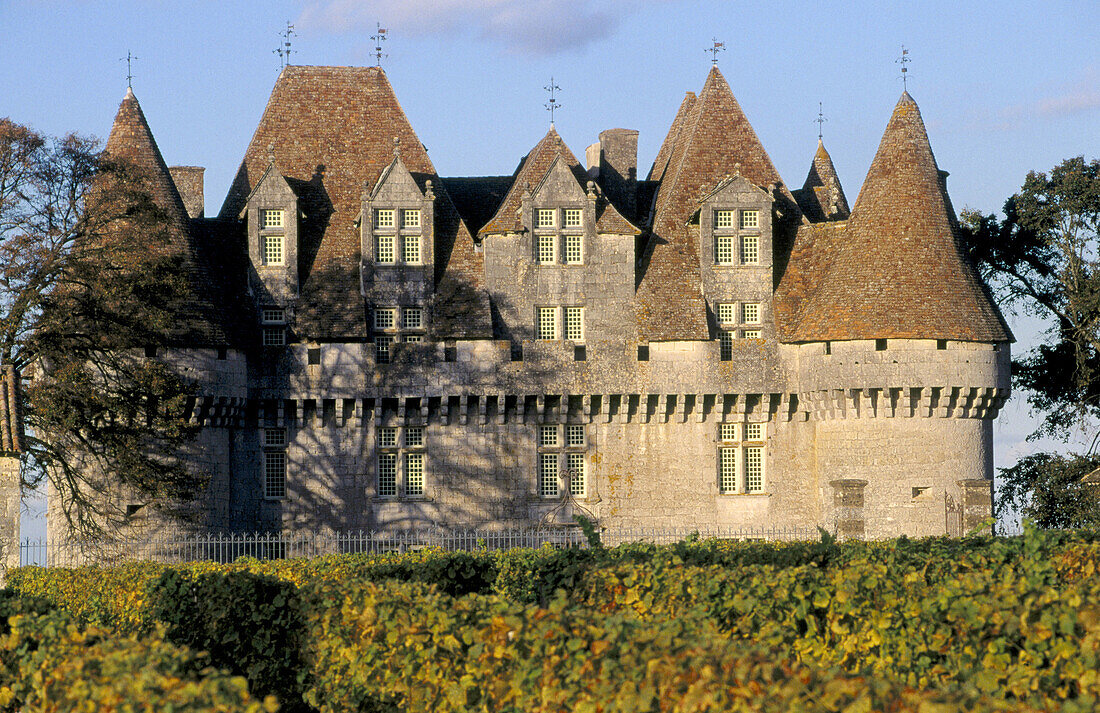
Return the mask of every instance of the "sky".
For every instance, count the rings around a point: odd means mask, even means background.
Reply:
[[[689,0],[243,0],[168,2],[157,0],[0,0],[0,114],[53,136],[73,132],[106,138],[127,84],[127,54],[134,55],[132,84],[167,164],[206,166],[206,212],[216,215],[251,137],[281,66],[282,31],[292,24],[290,63],[314,65],[374,65],[377,28],[386,29],[381,63],[440,176],[508,175],[548,129],[547,85],[559,86],[556,128],[577,156],[607,127],[639,129],[639,173],[645,175],[686,91],[699,92],[710,68],[714,41],[724,43],[717,63],[787,185],[801,187],[817,144],[819,104],[824,138],[850,202],[854,201],[903,84],[898,59],[906,48],[907,89],[921,107],[939,167],[951,173],[948,185],[955,207],[996,212],[1032,170],[1046,171],[1069,156],[1100,156],[1100,1],[1052,0],[1043,3],[873,0],[744,2]],[[996,427],[996,464],[1008,465],[1037,446],[1023,441],[1035,426],[1019,394],[1010,401]],[[1040,325],[1009,315],[1022,350],[1040,339]]]

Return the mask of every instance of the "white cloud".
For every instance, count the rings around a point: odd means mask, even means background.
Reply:
[[[502,43],[508,51],[519,54],[551,55],[569,48],[583,47],[611,35],[623,15],[639,11],[645,0],[373,0],[313,0],[294,24],[306,32],[357,33],[368,36],[374,32],[378,23],[408,36],[417,36],[472,33],[479,38]]]
[[[1100,68],[1093,66],[1085,68],[1081,80],[1069,85],[1063,85],[1055,94],[1024,103],[1006,107],[999,112],[998,117],[1000,121],[994,128],[1006,130],[1019,128],[1038,117],[1049,119],[1056,119],[1094,111],[1100,109]]]

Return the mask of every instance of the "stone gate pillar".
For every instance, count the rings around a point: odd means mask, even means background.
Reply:
[[[838,479],[829,482],[833,490],[833,513],[835,520],[838,539],[843,540],[862,540],[865,536],[864,491],[869,481],[861,479]]]
[[[955,533],[959,536],[964,536],[978,527],[992,515],[992,480],[979,478],[977,479],[964,479],[956,481],[960,492],[960,532]],[[987,527],[984,532],[989,532]]]

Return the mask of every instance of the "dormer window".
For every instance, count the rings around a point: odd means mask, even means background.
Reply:
[[[556,237],[552,235],[543,235],[537,237],[537,260],[539,264],[552,264],[556,262]]]
[[[284,264],[284,235],[266,235],[262,237],[263,247],[263,265],[269,265],[276,266]],[[276,211],[281,214],[283,211]]]
[[[565,264],[580,264],[583,262],[582,239],[582,235],[568,235],[564,237],[565,243]]]
[[[421,308],[413,307],[408,307],[403,310],[402,316],[403,318],[403,329],[421,329],[423,325],[423,312]]]
[[[741,312],[742,322],[752,324],[756,324],[760,322],[760,303],[742,303],[741,308]]]
[[[381,309],[376,309],[374,313],[374,329],[379,330],[390,330],[395,328],[396,324],[396,309],[392,308],[385,308]]]
[[[718,210],[714,212],[715,218],[714,224],[716,229],[731,229],[734,225],[734,210]]]
[[[284,211],[279,209],[262,209],[260,212],[260,226],[261,230],[280,229],[284,227]]]
[[[742,236],[740,240],[740,262],[744,265],[759,264],[759,236]]]
[[[563,225],[564,228],[580,228],[582,225],[582,211],[579,209],[565,209]]]
[[[404,228],[409,229],[420,228],[421,224],[421,213],[419,209],[406,209],[402,211],[402,224]]]
[[[759,229],[759,210],[742,210],[740,214],[740,227],[742,230],[749,229]]]
[[[403,239],[403,259],[405,263],[412,264],[421,264],[421,245],[420,236],[416,235],[406,235]],[[415,212],[419,215],[419,211]]]
[[[391,235],[386,236],[377,236],[376,241],[376,258],[378,263],[388,263],[392,264],[396,261],[395,252],[395,237]]]
[[[536,219],[536,228],[552,228],[556,226],[556,211],[553,209],[538,209]]]
[[[377,229],[393,229],[395,226],[395,211],[392,209],[376,209],[375,214],[375,220],[374,227]]]
[[[719,265],[735,265],[734,236],[716,236],[715,241],[715,249],[716,263]]]

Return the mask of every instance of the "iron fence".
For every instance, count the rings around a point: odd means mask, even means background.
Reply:
[[[231,562],[241,557],[264,559],[303,558],[330,554],[406,552],[429,548],[457,551],[493,550],[550,546],[559,548],[588,547],[589,543],[580,528],[560,527],[502,530],[468,530],[436,528],[394,531],[302,532],[163,534],[142,539],[84,542],[73,541],[51,542],[44,539],[24,539],[19,547],[21,565],[66,566],[89,564],[113,564],[141,560],[169,563],[200,561]],[[638,541],[667,544],[693,537],[734,540],[796,541],[818,540],[819,530],[809,527],[711,528],[614,527],[600,529],[600,542],[609,546]]]

